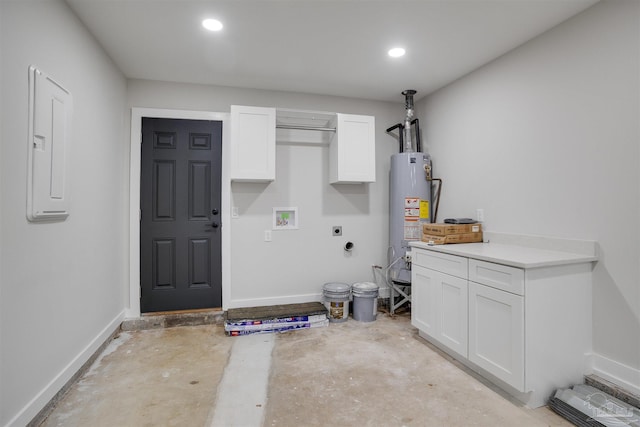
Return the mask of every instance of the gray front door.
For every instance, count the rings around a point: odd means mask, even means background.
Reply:
[[[220,229],[222,122],[216,121],[143,118],[142,123],[140,272],[141,276],[141,312],[149,312],[222,307],[221,279],[221,233]]]

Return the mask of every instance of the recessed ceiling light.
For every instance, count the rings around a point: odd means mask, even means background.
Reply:
[[[215,19],[206,19],[202,21],[202,23],[203,27],[211,31],[219,31],[223,28],[223,24],[219,21]]]
[[[405,50],[404,48],[396,47],[397,48],[393,48],[388,51],[388,55],[395,58],[396,57],[400,57],[405,55]]]

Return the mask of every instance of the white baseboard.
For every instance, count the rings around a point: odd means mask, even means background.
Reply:
[[[591,363],[593,374],[594,374],[615,384],[627,391],[636,395],[640,396],[640,370],[623,364],[598,354],[591,354]]]
[[[323,297],[321,293],[313,293],[311,294],[305,294],[289,296],[272,297],[245,299],[233,299],[228,303],[227,309],[232,308],[254,307],[265,306],[311,302],[321,302]]]
[[[314,293],[310,294],[305,294],[289,296],[243,299],[235,299],[231,300],[225,309],[250,307],[265,306],[311,302],[323,302],[323,293]],[[381,287],[379,290],[379,298],[389,298],[390,292],[389,288],[385,287]]]
[[[124,318],[125,311],[122,311],[73,359],[63,370],[56,375],[52,381],[48,384],[8,422],[5,427],[24,426],[28,424],[49,402],[82,367],[118,327]]]

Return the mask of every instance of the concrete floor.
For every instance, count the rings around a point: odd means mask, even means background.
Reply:
[[[546,407],[531,410],[514,403],[503,394],[426,343],[411,326],[408,316],[389,317],[380,313],[376,322],[362,323],[351,320],[324,328],[301,330],[280,334],[226,337],[221,325],[193,326],[121,333],[111,344],[44,422],[42,426],[270,426],[274,427],[343,425],[348,426],[572,426]]]

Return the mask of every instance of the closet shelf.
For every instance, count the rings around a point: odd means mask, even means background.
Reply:
[[[337,113],[329,112],[286,109],[277,108],[276,111],[276,143],[280,144],[303,145],[329,145],[336,131],[336,121]]]

